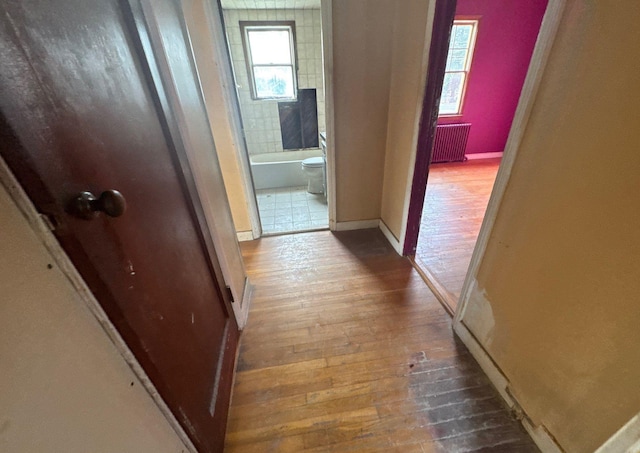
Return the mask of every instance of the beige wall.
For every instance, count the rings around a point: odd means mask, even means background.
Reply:
[[[426,68],[428,53],[424,51],[427,40],[427,27],[431,26],[433,3],[426,0],[407,0],[395,5],[392,58],[392,67],[387,130],[381,217],[396,239],[401,239],[405,224],[413,175],[417,142],[417,135],[426,79]]]
[[[229,86],[228,81],[224,80],[224,54],[220,54],[220,47],[213,44],[225,39],[221,32],[218,36],[213,36],[214,31],[208,23],[204,0],[183,2],[183,10],[197,66],[210,124],[214,137],[216,150],[235,226],[236,232],[250,232],[252,228],[247,200],[253,195],[245,184],[243,178],[241,153],[246,153],[240,136],[239,125],[234,123],[233,103],[234,99],[230,97],[229,91],[234,89],[233,85]],[[246,178],[251,178],[247,173]]]
[[[531,115],[463,320],[509,380],[512,392],[535,423],[544,425],[567,452],[592,452],[637,412],[640,405],[640,308],[640,130],[638,122],[640,60],[636,55],[640,40],[640,2],[593,2],[569,0]]]
[[[0,185],[0,365],[0,452],[46,452],[53,451],[76,452],[182,452],[186,449],[85,304],[79,298],[48,252]]]
[[[380,218],[384,167],[391,67],[393,18],[395,1],[391,0],[361,0],[339,1],[332,2],[333,32],[334,98],[336,197],[336,221],[340,222]]]

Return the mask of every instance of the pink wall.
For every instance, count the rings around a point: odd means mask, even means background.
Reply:
[[[456,16],[479,16],[478,34],[464,102],[462,116],[440,119],[439,124],[462,122],[472,123],[466,154],[503,151],[540,26],[548,0],[457,0]]]

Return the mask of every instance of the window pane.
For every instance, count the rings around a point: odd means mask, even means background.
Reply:
[[[449,50],[446,66],[446,71],[464,71],[467,54],[467,49],[457,49],[455,50]]]
[[[268,67],[254,67],[254,74],[256,90],[256,96],[259,98],[270,98],[279,97],[294,98],[294,90],[293,71],[291,66],[272,66]]]
[[[291,54],[289,32],[288,30],[249,30],[248,34],[251,56],[253,64],[291,64]]]
[[[464,85],[464,72],[458,73],[446,73],[444,79],[443,87],[440,101],[439,114],[455,114],[459,113],[460,106],[462,97],[462,93]]]
[[[464,25],[455,25],[452,31],[452,37],[451,41],[450,48],[462,48],[466,49],[469,45],[472,30],[474,26],[470,24]]]

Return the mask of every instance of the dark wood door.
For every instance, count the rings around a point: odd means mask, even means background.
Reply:
[[[69,0],[61,3],[44,0],[3,1],[0,22],[0,76],[1,138],[0,151],[37,207],[55,226],[55,235],[183,427],[200,451],[222,451],[238,333],[238,329],[215,273],[217,262],[205,250],[206,235],[197,225],[197,203],[188,196],[189,179],[181,169],[160,105],[159,96],[151,81],[150,72],[143,57],[133,14],[127,3],[114,0]],[[83,190],[98,195],[109,188],[122,192],[128,206],[122,216],[113,218],[101,213],[91,221],[72,216],[70,202]]]

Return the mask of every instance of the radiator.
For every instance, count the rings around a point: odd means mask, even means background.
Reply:
[[[434,142],[431,163],[462,161],[465,159],[465,153],[468,136],[470,131],[471,123],[454,124],[437,125]]]

